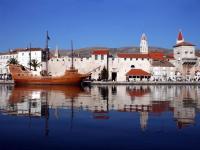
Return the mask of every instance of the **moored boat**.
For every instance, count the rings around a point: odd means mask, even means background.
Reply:
[[[72,58],[72,62],[71,66],[68,70],[66,69],[63,75],[57,76],[49,75],[48,68],[49,55],[48,40],[50,40],[49,35],[48,37],[48,32],[47,30],[46,41],[46,46],[42,51],[42,58],[41,62],[42,66],[42,71],[38,74],[31,70],[31,63],[29,69],[21,65],[17,64],[9,64],[9,69],[15,84],[40,84],[40,85],[44,84],[55,85],[55,84],[62,85],[76,85],[81,84],[81,82],[85,79],[90,76],[90,73],[84,74],[80,74],[77,69],[74,68],[73,61],[73,44],[71,40]],[[30,63],[31,61],[31,55],[29,55],[30,57]],[[31,51],[31,46],[30,49]]]
[[[83,80],[90,76],[90,74],[82,74],[78,73],[78,70],[73,68],[70,69],[65,71],[64,75],[58,76],[54,76],[46,75],[42,76],[42,75],[35,74],[31,71],[27,69],[25,69],[20,65],[9,64],[9,69],[13,79],[16,85],[17,84],[51,84],[56,85],[54,84],[65,85],[76,85],[80,84]]]

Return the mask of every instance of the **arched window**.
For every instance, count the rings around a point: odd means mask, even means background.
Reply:
[[[131,65],[131,68],[135,68],[135,66],[133,65]]]

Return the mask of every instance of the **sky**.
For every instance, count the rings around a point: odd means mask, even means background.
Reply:
[[[176,41],[177,35],[180,29],[183,33],[185,40],[194,44],[198,47],[200,47],[200,0],[0,0],[0,51],[7,51],[8,49],[19,48],[26,48],[31,43],[32,47],[45,47],[45,36],[47,29],[51,39],[49,42],[49,46],[51,49],[55,49],[56,45],[62,49],[70,49],[70,40],[73,40],[75,49],[80,48],[98,46],[102,46],[116,48],[130,46],[139,46],[142,33],[147,35],[149,45],[152,46],[167,48],[172,48]]]

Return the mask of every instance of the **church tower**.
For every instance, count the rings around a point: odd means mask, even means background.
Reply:
[[[140,53],[144,54],[148,54],[148,44],[146,35],[143,33],[141,38],[140,47]]]
[[[57,58],[59,57],[59,53],[58,46],[56,46],[56,48],[54,56]]]

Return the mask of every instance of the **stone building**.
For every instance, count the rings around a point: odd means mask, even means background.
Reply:
[[[183,35],[181,31],[180,31],[178,35],[178,36],[177,40],[176,45],[173,46],[174,49],[173,50],[174,60],[171,60],[171,63],[173,63],[175,67],[176,72],[180,72],[184,80],[190,80],[195,77],[196,66],[198,62],[197,63],[197,58],[195,54],[195,45],[191,43],[185,41]]]

